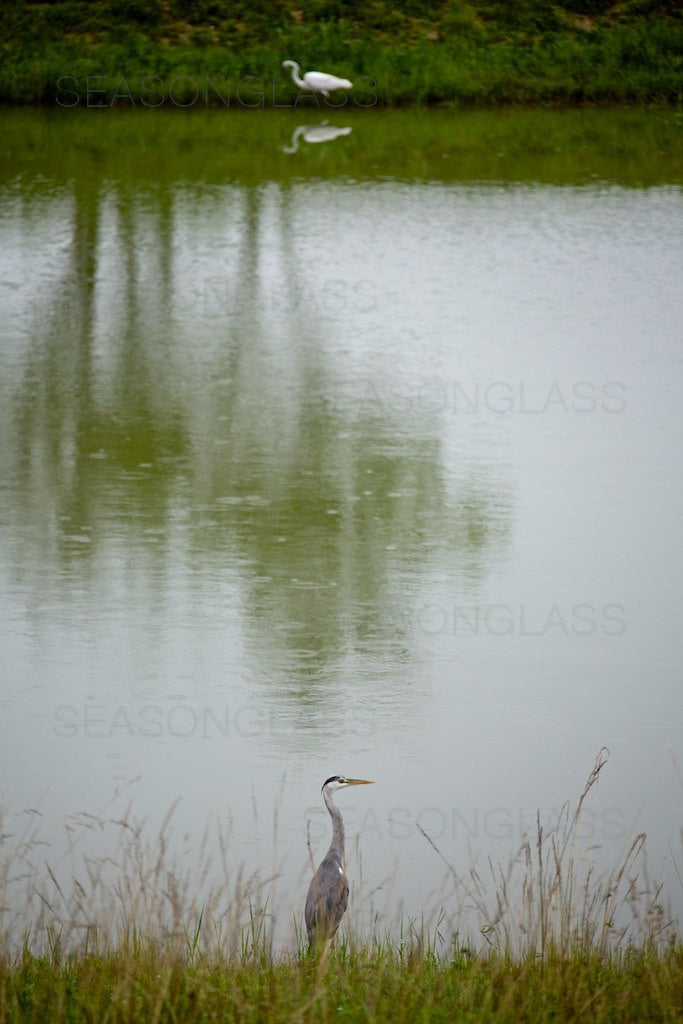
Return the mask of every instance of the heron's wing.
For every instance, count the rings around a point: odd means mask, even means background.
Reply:
[[[309,71],[303,76],[303,80],[309,88],[315,91],[333,90],[339,88],[351,88],[352,84],[349,80],[343,79],[337,76],[317,71]]]
[[[347,907],[349,888],[348,880],[337,857],[329,856],[323,860],[310,885],[305,906],[305,919],[309,940],[312,942],[323,934],[330,938],[336,931]]]
[[[350,134],[352,128],[348,127],[340,127],[319,125],[304,129],[304,137],[307,143],[320,143],[334,140],[340,136]]]

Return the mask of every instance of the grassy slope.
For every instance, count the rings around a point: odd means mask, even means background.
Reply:
[[[440,962],[424,951],[358,950],[336,949],[326,958],[300,957],[274,964],[257,951],[238,961],[173,957],[154,946],[70,959],[25,956],[12,965],[0,966],[0,1021],[17,1022],[104,1021],[119,1024],[148,1021],[182,1021],[186,1024],[203,1021],[335,1021],[449,1024],[456,1019],[461,1024],[557,1022],[674,1022],[683,1019],[683,950],[633,952],[616,959],[577,954],[569,958],[522,959],[456,957],[450,962]]]
[[[56,84],[60,75],[70,76],[69,87],[84,106],[86,76],[101,76],[99,102],[111,104],[119,85],[119,106],[144,97],[151,103],[195,103],[194,82],[200,81],[200,101],[206,76],[217,84],[210,101],[224,105],[229,87],[234,105],[237,84],[249,75],[254,99],[268,105],[291,102],[296,91],[279,68],[283,57],[296,57],[303,69],[319,67],[355,79],[369,78],[354,94],[366,103],[447,102],[478,104],[546,102],[678,102],[683,96],[683,18],[674,0],[561,0],[526,0],[468,3],[461,0],[404,0],[399,4],[381,0],[237,0],[55,0],[47,4],[16,0],[0,7],[0,99],[17,102],[70,102]],[[144,84],[144,76],[156,76],[157,82]]]

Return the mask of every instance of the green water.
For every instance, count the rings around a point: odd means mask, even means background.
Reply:
[[[632,187],[681,181],[681,115],[673,110],[515,110],[476,112],[434,111],[409,112],[344,109],[336,112],[302,100],[298,111],[280,110],[162,110],[77,109],[56,111],[8,109],[3,112],[2,181],[11,181],[17,173],[57,182],[98,182],[104,177],[158,188],[185,180],[212,185],[236,182],[246,186],[271,181],[285,183],[302,176],[380,180],[384,177],[446,181],[527,181],[564,184],[586,183],[593,180],[617,182]],[[352,126],[352,133],[326,145],[301,145],[295,161],[283,151],[297,125],[319,125],[324,122],[337,127]]]
[[[286,773],[279,838],[293,907],[306,869],[306,821],[313,816],[315,843],[325,843],[327,824],[316,802],[322,780],[335,771],[377,779],[368,800],[345,803],[348,829],[367,854],[370,890],[393,861],[409,907],[425,905],[425,848],[417,820],[456,862],[468,844],[493,852],[580,790],[596,750],[607,743],[613,758],[591,838],[609,860],[636,828],[647,828],[661,868],[680,793],[666,748],[680,746],[680,486],[681,120],[673,111],[337,112],[324,126],[318,112],[10,111],[0,113],[0,283],[3,311],[0,356],[0,615],[4,670],[2,796],[11,809],[40,805],[51,849],[59,850],[63,815],[102,810],[119,786],[152,818],[180,796],[183,826],[231,815],[238,826],[238,856],[251,868],[269,860],[273,839],[264,819]],[[321,142],[301,125],[351,130]]]

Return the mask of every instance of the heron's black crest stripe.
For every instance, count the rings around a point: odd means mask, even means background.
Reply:
[[[341,776],[337,775],[328,778],[323,784],[323,788],[329,783],[333,781],[342,781],[342,780]]]

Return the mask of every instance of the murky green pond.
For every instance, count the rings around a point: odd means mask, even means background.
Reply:
[[[599,747],[611,756],[583,833],[600,864],[613,864],[637,831],[648,831],[651,875],[665,878],[673,903],[681,906],[681,788],[671,754],[683,760],[681,589],[683,538],[681,469],[682,162],[680,114],[664,111],[346,113],[220,112],[11,111],[0,112],[0,438],[0,631],[3,667],[1,792],[11,837],[35,820],[46,844],[31,870],[69,863],[64,840],[92,853],[106,849],[108,831],[86,824],[131,813],[155,827],[177,798],[176,833],[200,833],[206,822],[231,822],[231,857],[248,871],[277,869],[281,914],[299,914],[308,880],[307,832],[315,852],[326,846],[328,824],[318,796],[321,782],[336,771],[377,780],[374,788],[339,796],[353,853],[349,866],[358,920],[440,903],[443,866],[416,826],[421,826],[460,871],[479,856],[506,860],[529,830],[579,794]]]

